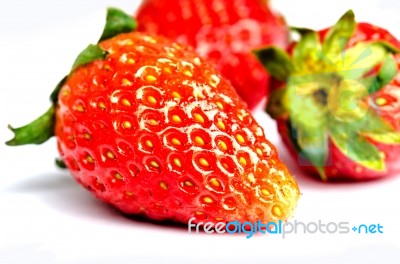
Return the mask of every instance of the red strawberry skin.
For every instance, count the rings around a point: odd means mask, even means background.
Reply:
[[[110,54],[103,60],[97,60],[78,69],[70,75],[60,91],[56,113],[56,133],[60,155],[76,180],[102,200],[113,205],[123,212],[129,214],[143,214],[150,218],[158,220],[172,220],[186,223],[190,218],[195,217],[197,221],[268,221],[289,218],[299,197],[299,191],[296,183],[285,166],[279,161],[275,147],[265,139],[263,129],[258,125],[232,87],[212,66],[198,57],[191,48],[174,43],[164,38],[134,32],[120,35],[98,44]]]
[[[328,159],[329,163],[325,168],[325,172],[328,179],[332,181],[354,180],[359,181],[370,180],[391,175],[400,171],[400,146],[392,144],[385,144],[370,140],[379,150],[385,158],[386,169],[382,171],[371,170],[362,166],[351,160],[339,150],[331,140],[329,143],[329,155]],[[400,131],[400,71],[391,83],[369,97],[371,105],[374,109],[385,121],[389,123],[398,131]],[[400,48],[400,42],[390,33],[387,30],[368,23],[357,23],[355,31],[346,48],[352,47],[361,42],[367,43],[373,41],[381,40],[391,44],[395,47]],[[287,118],[281,118],[277,120],[278,124],[278,130],[284,143],[295,160],[303,164],[299,166],[306,172],[318,175],[315,169],[310,163],[306,167],[304,161],[300,161],[299,155],[294,146],[287,124]],[[272,91],[282,87],[282,82],[274,80],[272,83]],[[318,32],[321,39],[324,40],[330,28],[328,28]],[[400,69],[400,55],[394,55],[399,69]],[[378,102],[384,98],[384,105]],[[292,43],[290,51],[291,51],[296,43]]]
[[[264,102],[267,96],[269,77],[251,51],[255,48],[267,45],[277,45],[284,48],[288,41],[288,30],[282,17],[272,12],[268,5],[264,1],[256,0],[191,0],[183,1],[149,0],[143,2],[137,14],[140,31],[160,34],[172,39],[195,47],[197,52],[203,57],[212,61],[225,78],[229,79],[241,98],[247,103],[249,108],[252,109]]]

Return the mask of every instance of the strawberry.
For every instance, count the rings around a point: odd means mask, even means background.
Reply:
[[[76,180],[101,200],[114,206],[126,214],[143,214],[149,218],[157,220],[171,220],[185,223],[194,216],[197,221],[206,220],[215,222],[235,220],[247,221],[287,219],[291,215],[299,196],[298,185],[278,158],[275,147],[265,139],[263,130],[253,118],[230,84],[208,63],[199,57],[192,48],[171,41],[163,37],[136,32],[117,34],[121,32],[131,31],[135,25],[129,16],[116,9],[110,9],[105,30],[100,42],[96,45],[91,45],[78,56],[69,75],[60,82],[52,96],[53,104],[43,116],[24,127],[13,129],[16,137],[7,144],[14,145],[43,142],[53,135],[57,137],[58,149],[62,159]]]
[[[299,41],[291,44],[287,52],[275,47],[269,47],[255,51],[259,58],[274,77],[271,97],[267,110],[270,115],[277,120],[279,132],[285,144],[303,169],[308,172],[317,173],[325,180],[366,180],[384,177],[400,170],[400,74],[399,70],[400,62],[399,48],[400,42],[386,30],[367,23],[356,23],[353,12],[349,10],[333,27],[316,32],[308,29],[297,29],[301,36]]]
[[[232,83],[239,95],[248,105],[249,109],[254,109],[258,106],[264,104],[267,97],[269,77],[251,51],[255,48],[272,44],[285,48],[288,41],[288,32],[285,22],[281,16],[271,11],[270,7],[262,0],[189,0],[183,1],[149,0],[143,2],[137,13],[140,31],[163,35],[178,42],[194,46],[199,54],[213,62],[224,76]]]

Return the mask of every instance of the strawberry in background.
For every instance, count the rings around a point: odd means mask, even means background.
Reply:
[[[381,178],[400,171],[400,75],[399,71],[400,59],[399,51],[400,45],[399,41],[385,29],[366,23],[356,23],[353,11],[348,11],[334,26],[317,32],[302,28],[295,29],[301,36],[300,40],[291,44],[287,52],[273,46],[254,51],[274,78],[267,111],[278,123],[278,130],[284,141],[302,169],[308,172],[317,173],[324,180],[367,180]]]
[[[139,23],[139,31],[159,34],[182,43],[192,45],[201,56],[213,62],[221,72],[232,84],[240,96],[248,105],[249,109],[254,109],[267,100],[269,77],[251,51],[256,48],[267,45],[276,45],[285,49],[288,39],[288,32],[285,22],[281,16],[273,12],[266,1],[256,0],[176,0],[172,1],[164,0],[148,0],[143,2],[136,15]]]

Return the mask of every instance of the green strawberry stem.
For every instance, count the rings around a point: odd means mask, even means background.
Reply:
[[[283,88],[277,89],[271,94],[267,108],[267,112],[274,118],[287,120],[289,135],[299,154],[309,160],[315,166],[322,179],[326,178],[325,169],[329,152],[328,142],[332,141],[335,146],[351,160],[371,170],[380,171],[385,170],[384,158],[375,145],[366,138],[371,138],[383,143],[399,144],[400,133],[396,132],[393,127],[386,123],[368,104],[365,98],[378,91],[393,80],[398,71],[398,67],[393,55],[400,51],[386,42],[378,41],[357,44],[351,47],[347,47],[349,41],[355,31],[357,24],[354,18],[354,13],[350,10],[344,14],[338,22],[327,33],[323,42],[317,32],[302,28],[292,28],[302,36],[290,54],[278,47],[267,47],[253,51],[259,60],[274,78],[285,83]]]
[[[10,124],[8,127],[14,134],[14,138],[6,142],[6,145],[11,146],[16,146],[30,144],[40,144],[45,142],[50,138],[54,136],[55,114],[55,109],[57,104],[59,92],[67,79],[69,75],[67,75],[57,84],[50,96],[50,99],[52,103],[51,107],[42,115],[37,119],[26,125],[18,128],[13,128]],[[137,25],[136,21],[127,14],[120,10],[115,8],[109,8],[107,11],[107,15],[106,24],[99,42],[113,37],[119,34],[133,31],[136,29]],[[109,54],[98,45],[91,44],[79,54],[75,60],[71,69],[70,74],[80,67],[97,60],[105,59]],[[56,163],[62,167],[61,163],[56,161]]]

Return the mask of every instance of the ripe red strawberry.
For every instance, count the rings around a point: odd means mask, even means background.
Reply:
[[[366,23],[355,23],[353,12],[349,11],[333,27],[317,32],[305,29],[297,29],[302,36],[300,41],[292,44],[287,52],[272,47],[256,51],[260,59],[275,78],[271,98],[267,110],[278,122],[279,131],[285,144],[297,159],[300,166],[307,171],[318,172],[323,179],[336,180],[365,180],[384,177],[400,170],[400,75],[399,71],[400,57],[397,53],[400,46],[400,42],[386,30]]]
[[[186,223],[191,218],[216,222],[234,220],[247,221],[287,219],[291,215],[299,196],[297,184],[285,167],[279,160],[274,146],[265,139],[263,131],[251,115],[232,87],[212,66],[202,59],[188,46],[183,46],[161,37],[135,32],[116,35],[122,20],[131,18],[111,8],[103,40],[97,45],[90,46],[78,57],[71,72],[58,86],[53,98],[55,103],[46,114],[27,126],[13,130],[16,134],[10,145],[43,142],[55,132],[61,157],[76,180],[103,201],[111,204],[126,214],[143,214],[150,218],[158,220],[168,219]],[[116,28],[113,20],[119,23]]]
[[[251,51],[255,48],[273,44],[285,48],[288,41],[288,32],[285,22],[281,16],[271,11],[270,7],[264,1],[258,0],[193,0],[179,1],[157,0],[148,0],[143,2],[137,14],[140,31],[163,35],[178,42],[194,46],[199,54],[215,63],[218,69],[233,85],[241,98],[247,103],[249,108],[253,110],[257,106],[264,103],[267,96],[269,77]]]

